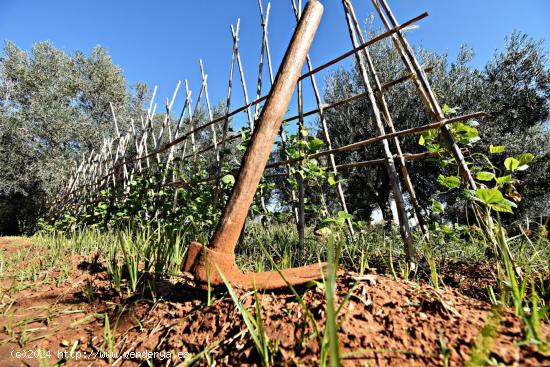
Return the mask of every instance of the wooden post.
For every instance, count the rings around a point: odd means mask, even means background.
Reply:
[[[189,100],[187,97],[182,108],[174,131],[172,137],[172,142],[178,139],[180,130],[182,125],[185,113],[187,109],[188,104]],[[176,149],[175,145],[171,145],[170,148],[169,154],[166,162],[166,166],[170,164],[173,158],[175,149]],[[187,80],[185,82],[187,85]]]
[[[445,117],[435,95],[430,85],[426,75],[419,64],[413,51],[401,30],[391,35],[392,39],[406,67],[417,76],[414,80],[418,90],[421,96],[432,116],[437,121],[444,121]],[[469,183],[470,187],[475,190],[477,186],[473,178],[460,149],[456,144],[447,126],[442,126],[441,130],[443,137],[449,145],[452,153],[459,166],[461,174],[465,182]],[[380,17],[380,18],[387,29],[391,29],[390,22],[393,27],[398,27],[399,25],[390,8],[385,0],[371,0]],[[389,19],[389,21],[381,10],[380,3]]]
[[[262,30],[262,42],[260,58],[260,62],[256,100],[256,101],[260,100],[262,75],[263,69],[263,59],[264,51],[267,60],[268,72],[270,84],[270,88],[273,84],[274,78],[272,68],[270,51],[267,28],[268,28],[269,15],[270,11],[270,3],[268,3],[265,15],[263,11],[262,0],[258,0]],[[292,208],[296,224],[299,226],[299,212],[297,203],[298,199],[295,190],[291,187],[291,194]],[[287,157],[286,152],[286,135],[282,126],[279,132],[279,136],[281,140],[281,150],[283,154],[283,157]],[[259,102],[255,109],[255,120],[257,117],[257,113],[259,113]],[[286,165],[287,174],[290,174],[290,165]]]
[[[189,81],[185,80],[186,98],[187,103],[189,120],[191,133],[191,138],[192,152],[194,153],[196,152],[196,148],[195,135],[193,131],[195,126],[194,124],[193,117],[192,103],[191,96],[191,92],[189,88],[188,82]]]
[[[232,25],[231,27],[231,31],[235,46],[235,50],[238,68],[245,101],[245,104],[248,105],[249,101],[246,83],[238,47],[240,20],[238,18],[237,23],[236,31]],[[252,132],[254,129],[254,121],[251,112],[250,107],[247,107],[246,109],[249,126]]]
[[[218,168],[216,174],[218,178],[215,183],[213,206],[216,207],[218,206],[219,198],[221,194],[221,178],[223,166],[223,161],[225,154],[225,148],[227,140],[227,131],[229,127],[229,115],[231,104],[232,91],[232,87],[237,46],[237,40],[233,37],[232,57],[231,58],[229,77],[228,84],[228,89],[226,98],[225,113],[225,117],[223,121],[221,145],[220,154],[220,158]],[[237,24],[237,35],[239,30],[239,26]]]
[[[396,147],[398,160],[400,164],[402,174],[406,189],[409,194],[410,201],[413,206],[420,227],[426,239],[429,240],[429,232],[424,220],[424,213],[419,203],[411,180],[408,171],[402,151],[400,142],[397,136],[393,140]],[[373,76],[377,93],[378,100],[381,107],[384,118],[391,133],[395,133],[395,129],[391,115],[386,101],[384,95],[382,86],[368,48],[367,46],[363,51],[368,64],[368,68]],[[348,6],[349,13],[355,27],[356,32],[361,43],[365,43],[361,28],[358,22],[351,2],[349,2]]]
[[[182,82],[178,81],[170,101],[170,103],[166,97],[165,108],[165,117],[160,130],[157,136],[157,139],[156,144],[154,149],[157,150],[161,144],[164,132],[164,130],[168,128],[169,125],[171,120],[170,115],[171,111],[181,83]],[[171,139],[171,137],[169,133],[169,142]]]
[[[399,223],[399,227],[401,236],[405,245],[405,254],[408,262],[414,262],[414,249],[409,225],[400,184],[392,154],[387,140],[382,141],[385,160],[389,178],[392,188],[393,195],[396,205]],[[372,112],[378,129],[379,135],[385,135],[384,127],[381,118],[379,107],[371,85],[366,65],[365,55],[362,53],[355,54],[356,60],[364,86],[368,94],[369,100],[372,108]],[[342,0],[351,41],[354,47],[359,46],[354,30],[353,24],[349,12],[347,0]]]
[[[233,39],[236,45],[235,51],[236,53],[236,57],[243,93],[245,103],[248,107],[246,109],[248,121],[248,125],[252,134],[254,130],[255,124],[254,118],[252,117],[247,89],[246,81],[241,61],[239,49],[238,48],[240,19],[238,19],[237,24],[237,28],[236,32],[233,26],[231,26],[231,30]],[[266,212],[267,210],[263,194],[263,190],[260,188],[260,198],[262,209]],[[261,74],[259,77],[261,81]],[[258,84],[261,85],[261,82]]]
[[[325,115],[322,101],[314,75],[310,74],[310,79],[317,105],[324,138],[328,149],[332,149],[332,144]],[[331,166],[332,171],[337,181],[336,189],[338,198],[343,211],[347,214],[349,214],[345,197],[341,183],[338,180],[338,171],[336,167],[335,157],[331,154],[328,158]],[[299,12],[299,6],[297,6],[294,0],[292,0],[292,6],[297,23],[300,17]],[[355,235],[352,223],[350,219],[346,219],[346,223],[351,236]],[[309,71],[313,70],[312,64],[309,54],[306,58],[306,63]],[[302,117],[303,119],[303,112]]]
[[[166,126],[168,129],[168,143],[172,142],[174,138],[172,134],[171,125],[171,113],[175,99],[179,90],[182,81],[178,81],[171,99],[169,103],[167,98],[165,108],[166,109],[165,118],[161,132],[159,135],[162,139],[162,134]],[[165,165],[165,169],[163,173],[162,183],[164,184],[166,181],[166,175],[172,158],[173,150],[171,150],[166,160]],[[155,149],[156,150],[158,149],[158,145]]]
[[[298,192],[298,223],[299,245],[300,250],[304,252],[305,246],[305,191],[304,180],[301,174],[297,174]],[[300,117],[298,121],[298,139],[301,140],[303,139],[304,128],[303,111],[303,97],[302,82],[298,80],[297,89],[297,97],[298,113]]]
[[[118,140],[118,145],[116,153],[115,161],[113,165],[118,162],[119,155],[122,156],[123,161],[122,163],[124,175],[123,186],[124,190],[128,182],[128,178],[129,176],[126,164],[125,165],[124,158],[127,147],[127,143],[126,139],[128,134],[121,137],[121,135],[118,124],[113,104],[110,101],[109,103],[117,136]],[[110,167],[106,167],[107,171]]]
[[[142,116],[141,118],[142,126],[143,131],[142,140],[144,150],[146,155],[148,155],[148,140],[149,130],[152,125],[152,119],[155,113],[156,108],[156,104],[154,102],[158,88],[157,85],[155,85],[151,99],[149,105],[146,118],[144,121]],[[147,156],[146,162],[147,168],[150,168],[150,162]],[[152,135],[153,139],[155,138],[153,133]]]
[[[214,119],[211,107],[208,90],[207,81],[207,76],[204,71],[202,60],[199,61],[204,92],[209,120],[211,123]],[[211,128],[213,147],[214,145],[216,163],[216,167],[219,168],[220,162],[219,152],[218,147],[217,135],[216,130],[214,124],[209,125]]]
[[[268,67],[270,82],[271,86],[273,82],[273,77],[271,67],[271,62],[270,55],[268,47],[267,32],[267,28],[269,19],[270,9],[270,1],[268,3],[265,15],[264,14],[262,3],[263,0],[258,0],[260,15],[262,31],[262,38],[260,54],[259,63],[259,67],[255,100],[258,100],[260,98],[262,90],[263,73],[264,67],[264,55],[265,53],[268,63]],[[256,103],[254,111],[254,121],[258,118],[260,110],[260,105]]]

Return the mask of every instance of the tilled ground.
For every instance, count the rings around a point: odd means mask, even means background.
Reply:
[[[153,359],[155,365],[175,365],[190,361],[188,356],[196,356],[199,365],[209,365],[214,359],[217,366],[258,365],[260,359],[243,319],[227,292],[221,289],[212,294],[212,303],[207,305],[207,293],[194,288],[188,278],[156,283],[156,301],[147,300],[150,296],[121,297],[114,292],[102,268],[80,258],[74,258],[70,276],[60,284],[32,285],[15,293],[7,290],[14,281],[7,277],[2,280],[2,307],[0,315],[0,366],[39,365],[37,349],[50,352],[49,365],[63,360],[63,353],[73,349],[73,354],[65,358],[69,365],[138,365],[148,359]],[[506,365],[535,366],[550,365],[550,356],[541,354],[534,346],[525,344],[522,323],[509,309],[495,310],[486,302],[465,296],[454,288],[447,287],[437,290],[428,285],[394,279],[373,273],[361,276],[345,272],[337,278],[337,307],[341,305],[338,334],[344,366],[442,366],[447,358],[450,366],[462,366],[469,360],[476,345],[486,345],[487,360]],[[290,291],[267,292],[259,294],[262,321],[271,343],[272,362],[276,365],[299,365],[316,366],[320,364],[321,347],[316,328],[323,334],[325,322],[325,293],[322,286],[297,288],[308,308],[307,312]],[[253,293],[236,290],[242,303],[254,314],[256,302]],[[459,275],[445,274],[450,277],[461,280]],[[48,276],[55,276],[55,268]],[[108,317],[109,328],[104,327]]]

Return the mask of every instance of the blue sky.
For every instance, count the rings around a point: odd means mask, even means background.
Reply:
[[[178,80],[188,79],[196,97],[200,84],[198,58],[203,59],[208,77],[211,101],[225,99],[231,52],[231,38],[229,26],[241,18],[240,48],[250,96],[254,95],[260,44],[260,22],[256,0],[212,1],[135,1],[91,0],[86,1],[52,0],[0,0],[0,39],[13,41],[22,49],[29,49],[34,41],[47,40],[69,53],[79,50],[87,52],[98,43],[108,49],[115,63],[122,68],[130,84],[140,81],[159,86],[159,98],[170,96]],[[546,38],[546,48],[550,50],[550,0],[453,0],[389,0],[399,21],[403,22],[425,11],[431,15],[419,23],[420,29],[409,33],[410,42],[438,52],[448,52],[452,58],[462,43],[471,46],[476,50],[475,66],[482,67],[497,49],[502,49],[505,36],[515,29],[525,32],[537,39]],[[325,14],[310,53],[315,66],[351,49],[340,0],[324,0]],[[270,40],[275,68],[281,59],[294,27],[294,20],[289,0],[274,0],[271,5],[270,28]],[[364,20],[373,10],[370,0],[354,0],[356,14]],[[240,89],[235,89],[235,106],[242,101]],[[306,109],[313,108],[312,100],[309,96],[306,100]],[[177,104],[182,103],[184,95],[180,92]]]

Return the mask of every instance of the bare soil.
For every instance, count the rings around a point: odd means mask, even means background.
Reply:
[[[207,305],[207,293],[194,287],[191,279],[182,277],[155,282],[155,301],[149,293],[123,297],[114,291],[101,264],[95,263],[92,255],[67,259],[72,265],[70,275],[61,282],[43,280],[55,280],[56,269],[41,274],[25,288],[13,291],[17,280],[3,273],[0,288],[0,366],[40,366],[39,355],[49,351],[49,365],[61,362],[71,366],[142,365],[148,359],[153,359],[155,365],[177,365],[186,361],[187,356],[202,353],[198,365],[207,365],[207,359],[216,360],[216,366],[258,365],[260,361],[253,342],[242,318],[226,290],[218,289],[212,295],[212,304]],[[481,293],[491,278],[490,264],[484,264],[471,274],[461,265],[449,266],[442,275],[446,285],[438,290],[427,284],[398,280],[372,272],[363,276],[343,271],[337,282],[338,306],[343,303],[339,316],[340,328],[338,332],[344,366],[443,366],[447,357],[450,366],[463,366],[470,358],[475,345],[481,343],[481,331],[490,336],[484,339],[489,359],[496,363],[524,366],[550,366],[550,356],[541,354],[533,345],[524,343],[523,325],[510,309],[494,310],[486,301],[469,297],[465,293],[475,296],[477,288]],[[265,331],[275,345],[273,362],[277,365],[319,366],[320,344],[314,333],[314,324],[289,290],[264,292],[259,297]],[[298,288],[319,328],[323,329],[326,316],[324,290],[318,286]],[[0,238],[0,249],[5,259],[18,249],[25,248],[32,250],[32,243],[16,238]],[[253,313],[255,301],[253,293],[237,290],[242,303]],[[64,358],[63,352],[68,352],[73,347],[74,354]],[[110,329],[105,328],[105,314],[108,318]],[[452,273],[453,266],[459,273]]]

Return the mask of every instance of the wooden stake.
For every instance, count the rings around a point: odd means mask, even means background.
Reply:
[[[320,120],[323,132],[323,136],[328,150],[332,149],[332,144],[325,115],[322,100],[317,85],[314,74],[310,74],[310,79],[316,102]],[[347,214],[349,214],[345,197],[341,183],[338,179],[338,171],[337,169],[334,155],[330,154],[328,158],[335,178],[337,180],[336,189],[338,198],[343,211]],[[300,17],[299,10],[294,0],[292,0],[292,6],[297,23]],[[346,223],[351,236],[355,235],[352,223],[350,219],[346,219]],[[307,55],[306,60],[307,67],[310,72],[313,70],[312,63],[309,55]],[[303,110],[301,119],[303,120]]]
[[[270,84],[271,88],[273,84],[273,75],[268,35],[268,30],[267,32],[270,10],[270,2],[268,2],[267,9],[265,15],[263,11],[262,0],[258,0],[261,21],[262,33],[262,44],[260,58],[260,63],[258,79],[258,83],[256,101],[261,100],[261,85],[263,69],[263,59],[264,51],[267,60],[268,72]],[[297,195],[294,189],[290,188],[293,213],[297,226],[299,226],[299,212],[297,202]],[[288,158],[286,154],[286,141],[287,141],[285,132],[282,126],[279,131],[279,135],[281,142],[281,150],[283,154],[283,157]],[[256,103],[254,119],[257,119],[257,113],[259,113],[259,103]],[[286,170],[289,175],[290,173],[290,165],[286,165]]]
[[[298,186],[298,223],[299,245],[300,250],[304,252],[305,246],[305,193],[304,180],[301,174],[296,175]],[[303,112],[303,99],[302,82],[298,80],[297,89],[297,95],[298,113],[300,117],[298,121],[298,137],[300,141],[303,140],[304,129]]]
[[[194,130],[195,127],[193,119],[193,113],[191,105],[192,105],[191,94],[187,80],[185,80],[186,98],[188,109],[188,114],[191,132],[191,136],[192,152],[195,153],[196,151],[196,146]]]
[[[385,160],[389,178],[391,185],[398,216],[400,233],[405,245],[405,254],[408,262],[414,262],[414,249],[408,219],[406,214],[402,192],[391,151],[387,140],[382,141]],[[380,136],[385,135],[384,127],[381,119],[380,112],[370,81],[367,70],[366,63],[363,52],[355,55],[358,68],[359,68],[362,80],[368,95],[376,125]],[[358,42],[353,27],[353,23],[349,13],[349,0],[342,0],[351,40],[354,47],[358,47]]]
[[[418,90],[421,96],[432,116],[437,121],[444,121],[445,117],[434,93],[424,72],[420,66],[413,51],[401,30],[392,35],[392,39],[404,63],[409,70],[417,76],[414,80]],[[475,190],[477,186],[472,176],[465,160],[461,152],[447,126],[442,126],[441,130],[443,138],[447,141],[453,155],[459,166],[462,175],[465,182],[469,183],[470,187]],[[391,28],[390,23],[394,28],[399,27],[398,23],[385,0],[371,0],[380,17],[387,30]],[[389,21],[381,10],[380,3],[389,19]]]
[[[424,220],[424,212],[419,203],[411,180],[408,171],[402,151],[400,142],[397,136],[393,140],[396,147],[398,160],[400,164],[402,174],[406,189],[409,194],[410,201],[414,208],[419,225],[426,239],[429,240],[429,232]],[[377,91],[378,101],[381,107],[384,119],[391,133],[395,133],[395,130],[392,118],[386,101],[383,93],[383,89],[379,79],[372,59],[368,47],[363,49],[363,50],[367,63],[369,69],[373,77]],[[361,43],[365,43],[361,28],[358,22],[351,2],[348,3],[350,16],[355,28],[355,30]]]
[[[370,138],[343,146],[315,153],[310,155],[306,158],[292,159],[271,163],[266,166],[266,168],[275,168],[283,165],[290,164],[300,161],[303,159],[311,159],[326,156],[330,154],[338,154],[357,149],[386,140],[396,137],[400,137],[412,135],[426,131],[440,128],[442,126],[460,121],[467,121],[471,119],[488,115],[484,112],[476,112],[469,114],[455,117],[438,122],[435,122],[418,127],[397,131],[394,133],[390,133]]]
[[[207,76],[204,71],[202,60],[199,61],[200,67],[202,80],[206,103],[209,120],[210,123],[214,119],[211,107],[208,91],[207,80]],[[216,167],[219,168],[220,164],[220,160],[218,146],[217,135],[215,127],[212,123],[210,126],[211,128],[213,147],[214,145],[216,163]]]
[[[225,148],[227,140],[227,133],[229,126],[230,111],[232,92],[232,87],[234,72],[234,68],[237,49],[237,39],[232,36],[233,42],[232,53],[229,76],[225,110],[225,114],[218,120],[223,121],[221,145],[219,163],[216,175],[218,178],[215,184],[213,206],[217,207],[222,188],[220,179],[221,180],[223,165],[223,161],[225,154]],[[239,21],[236,28],[236,33],[238,36],[239,28]],[[231,29],[233,32],[233,28],[231,25]]]
[[[238,41],[240,22],[240,19],[237,20],[237,29],[235,30],[231,24],[231,31],[235,46],[235,50],[238,68],[245,101],[245,105],[249,105],[249,101],[246,83],[242,65],[239,51],[238,46]],[[249,127],[253,132],[254,128],[254,120],[251,113],[250,106],[246,110],[248,121]]]

